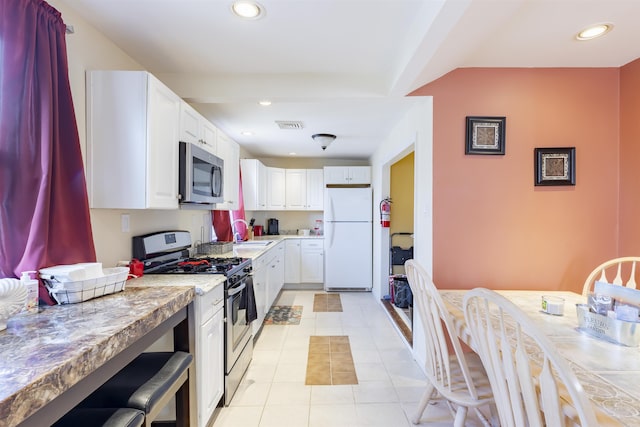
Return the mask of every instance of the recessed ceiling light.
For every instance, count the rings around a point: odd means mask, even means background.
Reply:
[[[237,0],[231,4],[231,9],[234,14],[242,18],[247,19],[257,19],[261,18],[264,14],[264,8],[258,3],[254,1],[246,0]]]
[[[298,154],[295,152],[290,152],[289,154],[290,156],[294,156]]]
[[[269,106],[273,103],[271,101],[267,100],[261,100],[260,102],[259,100],[259,105],[264,106]]]
[[[612,24],[597,24],[589,27],[583,30],[576,35],[576,39],[582,41],[586,40],[590,40],[604,35],[612,30],[613,26]]]
[[[242,130],[241,135],[246,136],[252,136],[254,133],[250,131],[243,131]]]

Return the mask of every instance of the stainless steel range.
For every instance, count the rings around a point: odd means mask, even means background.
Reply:
[[[141,236],[133,236],[133,256],[144,263],[144,274],[222,274],[226,275],[225,290],[225,391],[224,395],[225,405],[229,404],[252,358],[253,342],[251,331],[251,322],[255,315],[255,303],[253,291],[251,259],[236,257],[189,257],[189,249],[192,245],[189,231],[165,231]]]

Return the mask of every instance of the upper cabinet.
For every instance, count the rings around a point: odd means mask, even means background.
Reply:
[[[137,209],[178,209],[178,148],[181,99],[167,87],[152,75],[143,71],[88,71],[86,80],[87,90],[87,182],[90,208]]]
[[[320,169],[286,169],[286,210],[323,210],[323,171]]]
[[[216,146],[217,156],[223,159],[224,163],[224,171],[223,190],[224,202],[216,204],[216,209],[223,210],[237,210],[239,206],[239,180],[240,172],[239,145],[234,141],[222,132],[218,130],[217,135],[217,142]]]
[[[181,101],[180,108],[180,141],[196,144],[207,150],[213,154],[218,155],[216,146],[218,129],[205,118],[190,105],[184,101]]]
[[[344,185],[369,184],[371,183],[371,167],[367,166],[360,166],[338,167],[331,166],[331,167],[324,167],[324,178],[325,184],[340,184]]]
[[[256,159],[241,159],[240,161],[242,176],[244,206],[245,210],[250,210],[254,211],[267,210],[267,171],[266,166]]]
[[[272,167],[267,167],[267,210],[285,210],[286,188],[286,174],[285,169]]]

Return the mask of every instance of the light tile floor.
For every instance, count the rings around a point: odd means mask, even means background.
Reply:
[[[413,425],[410,421],[426,384],[424,375],[412,356],[411,352],[390,321],[386,312],[370,292],[341,293],[343,312],[313,312],[314,295],[318,291],[298,291],[288,290],[282,292],[276,305],[304,305],[300,325],[265,325],[255,345],[252,362],[229,407],[219,408],[213,427],[362,427],[366,426],[405,427]],[[304,385],[310,335],[349,335],[359,385]],[[420,425],[439,427],[451,426],[453,419],[444,401],[427,407]],[[470,412],[466,426],[481,426],[480,422]]]

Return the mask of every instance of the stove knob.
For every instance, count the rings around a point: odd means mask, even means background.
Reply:
[[[252,267],[250,266],[246,267],[243,270],[244,273],[251,273],[252,271]]]

